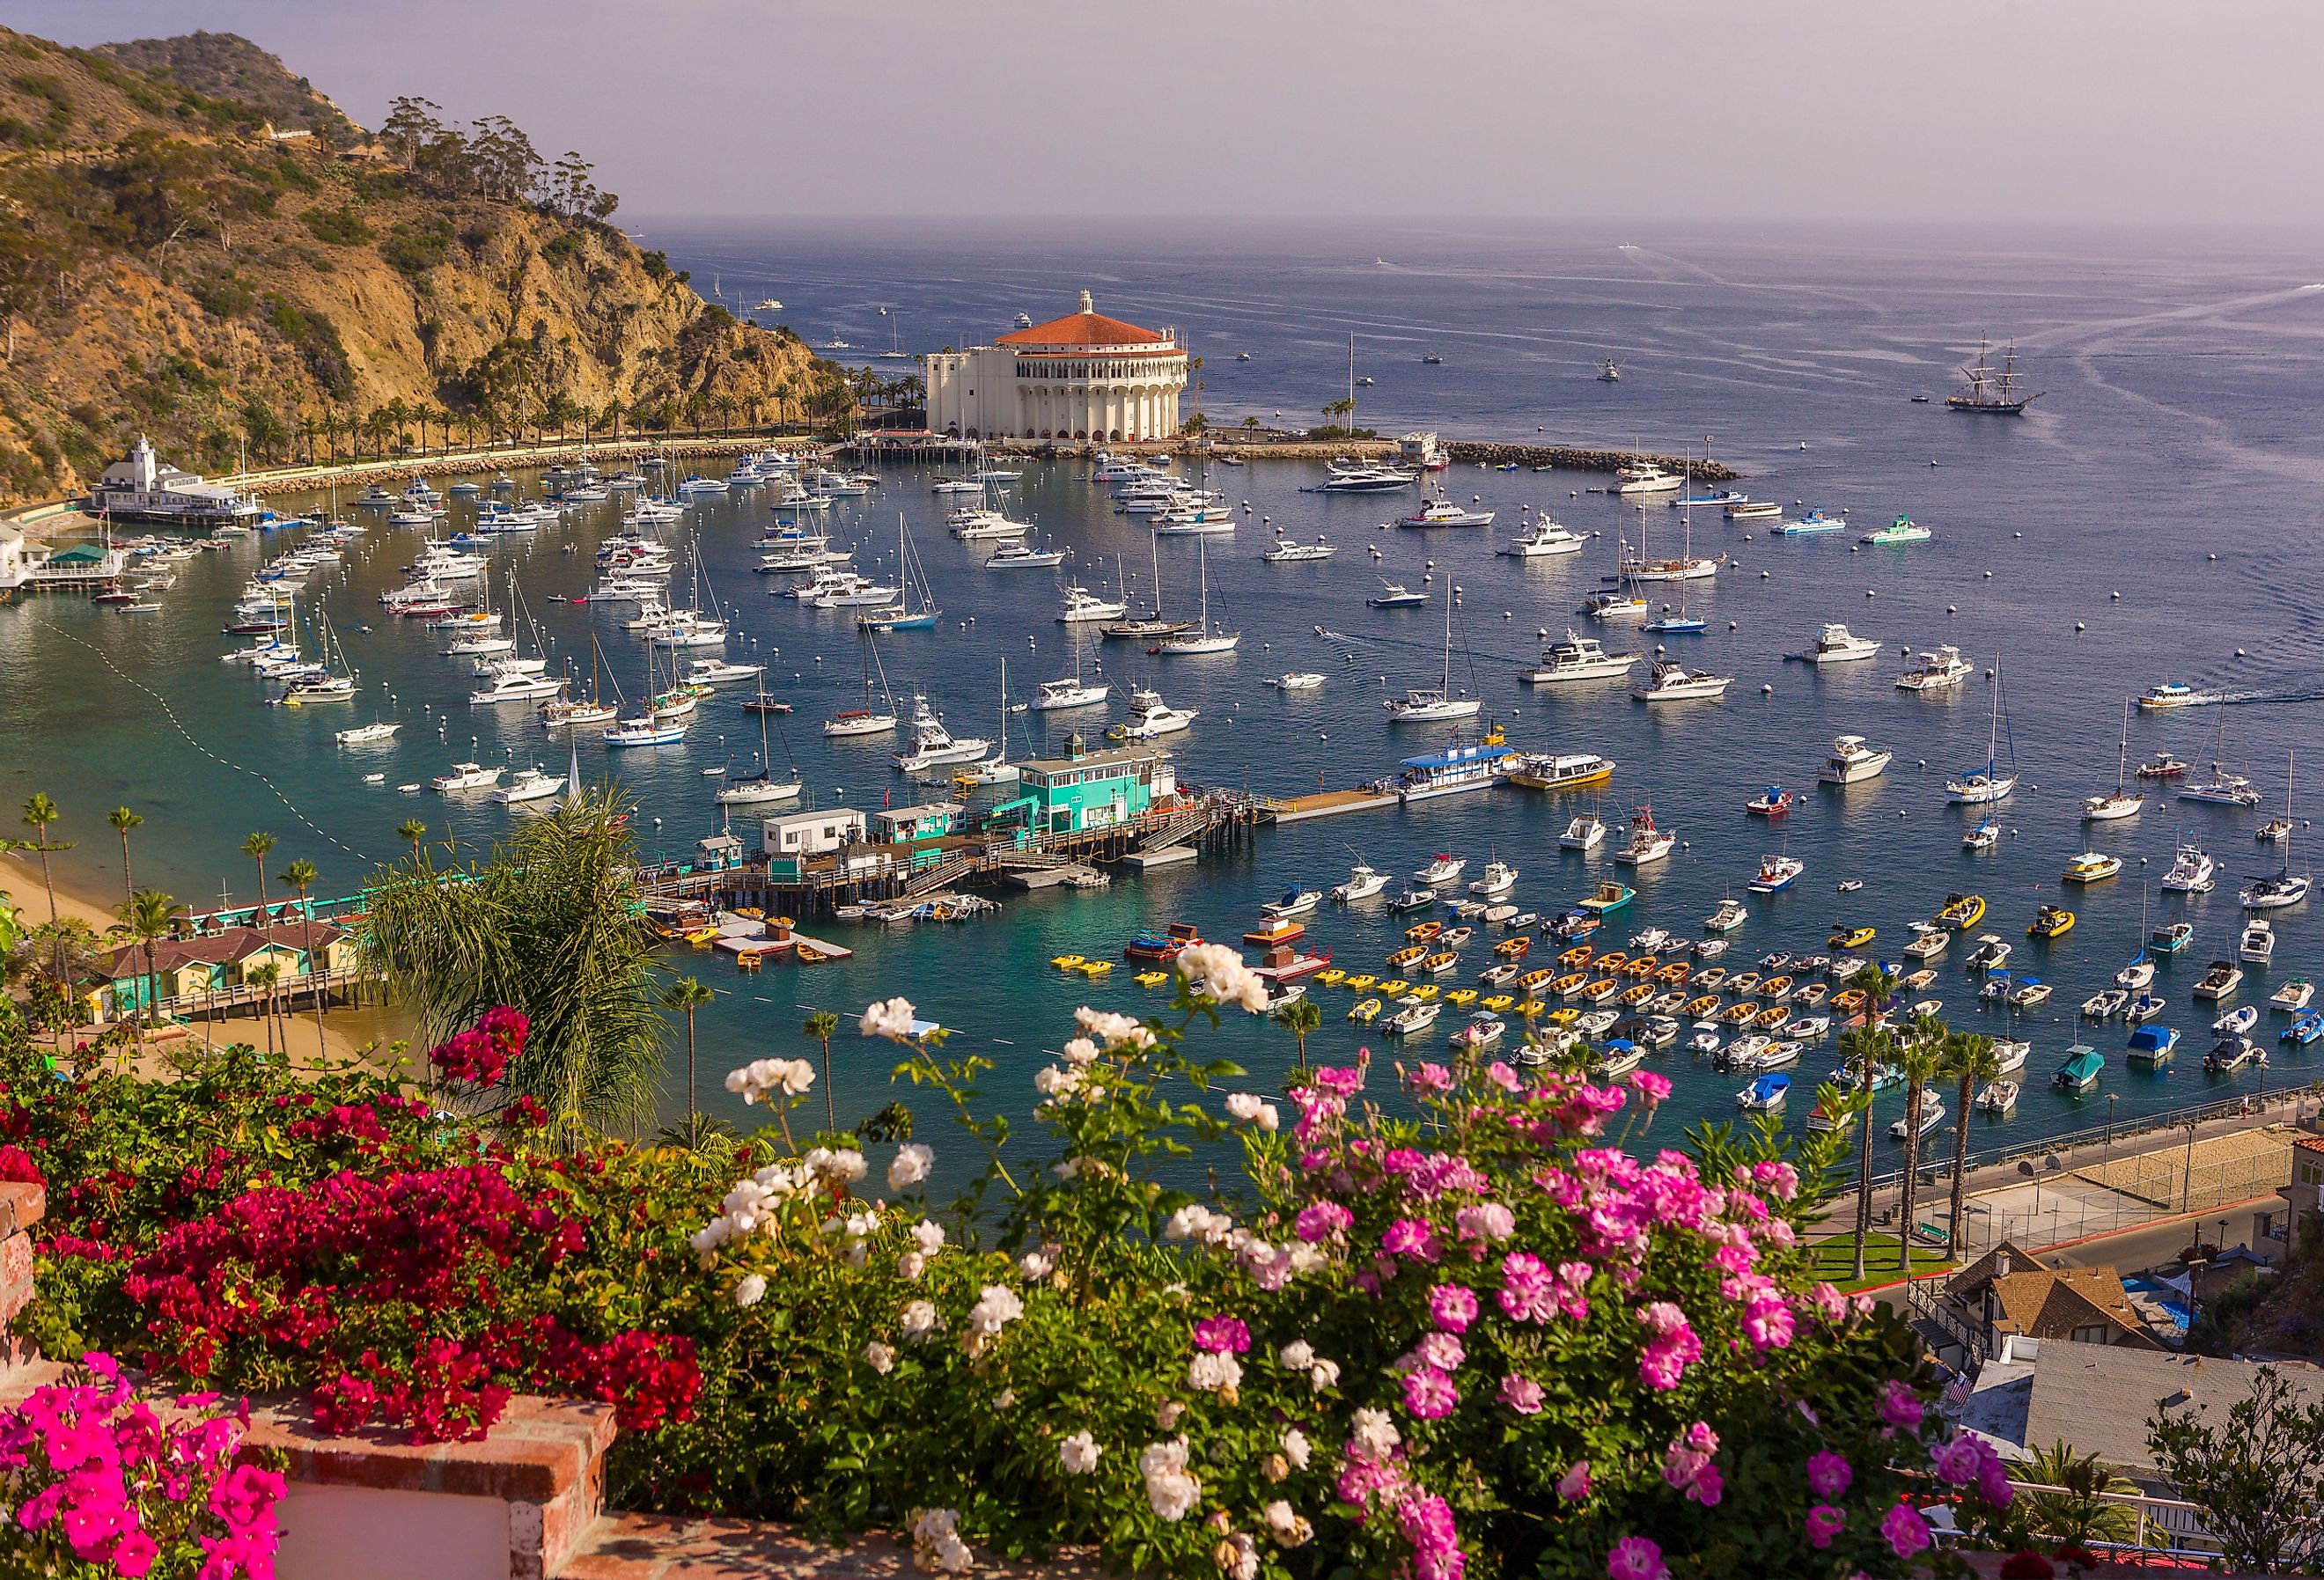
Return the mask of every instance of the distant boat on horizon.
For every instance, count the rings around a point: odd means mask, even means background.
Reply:
[[[1950,410],[1987,414],[2022,415],[2026,407],[2045,391],[2021,396],[2016,392],[2018,380],[2014,368],[2014,340],[2006,346],[2004,365],[1997,374],[1989,365],[1989,344],[1981,338],[1978,363],[1961,371],[1968,386],[1966,392],[1947,397],[1946,404]]]

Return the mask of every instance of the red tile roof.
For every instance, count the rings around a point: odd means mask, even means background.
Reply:
[[[1167,336],[1091,311],[1083,311],[1000,337],[996,344],[1003,346],[1151,346],[1167,344]]]

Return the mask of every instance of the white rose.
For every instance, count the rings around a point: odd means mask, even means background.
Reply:
[[[1314,1537],[1312,1526],[1305,1518],[1297,1514],[1286,1501],[1278,1500],[1267,1505],[1262,1513],[1270,1533],[1279,1546],[1294,1548],[1304,1545]]]
[[[767,1281],[762,1276],[754,1273],[746,1276],[739,1281],[735,1289],[733,1298],[739,1307],[747,1307],[754,1306],[763,1298],[767,1289]]]
[[[1401,1441],[1400,1434],[1386,1412],[1376,1409],[1359,1409],[1354,1412],[1351,1441],[1351,1452],[1371,1464],[1384,1464]]]
[[[1204,1352],[1192,1356],[1188,1365],[1187,1378],[1189,1386],[1203,1391],[1217,1391],[1222,1388],[1239,1386],[1242,1376],[1241,1367],[1237,1360],[1230,1354]]]
[[[916,1562],[927,1570],[948,1574],[964,1574],[973,1566],[973,1554],[956,1531],[957,1513],[948,1509],[913,1511],[910,1524]]]
[[[787,1095],[796,1096],[804,1095],[816,1080],[816,1074],[813,1062],[805,1058],[788,1061],[776,1061],[782,1066],[776,1076],[776,1083]]]
[[[1311,1366],[1315,1357],[1312,1345],[1303,1339],[1283,1345],[1278,1353],[1279,1363],[1288,1371],[1304,1372]]]
[[[996,1335],[1007,1323],[1021,1317],[1024,1312],[1023,1300],[1014,1290],[1000,1284],[982,1288],[980,1298],[969,1312],[967,1321],[972,1333]]]
[[[1142,1049],[1153,1046],[1153,1034],[1142,1022],[1129,1015],[1095,1010],[1084,1006],[1075,1012],[1076,1022],[1086,1034],[1103,1042],[1108,1048],[1129,1047]]]
[[[862,1354],[862,1360],[877,1372],[884,1376],[892,1371],[897,1353],[890,1346],[875,1340],[867,1344]]]
[[[1222,1566],[1228,1580],[1256,1580],[1259,1567],[1259,1559],[1255,1541],[1247,1534],[1236,1533],[1226,1538],[1221,1548],[1222,1556],[1227,1560]]]
[[[1077,1067],[1084,1067],[1093,1062],[1099,1054],[1097,1045],[1087,1038],[1076,1038],[1067,1040],[1062,1049],[1065,1059]]]
[[[924,1218],[909,1231],[910,1236],[922,1254],[933,1256],[945,1244],[945,1231],[933,1221]]]
[[[1172,1521],[1180,1520],[1194,1508],[1202,1493],[1199,1481],[1185,1471],[1187,1446],[1183,1437],[1171,1442],[1148,1445],[1140,1455],[1140,1469],[1149,1502],[1157,1517]]]
[[[916,1018],[913,1004],[900,995],[881,1002],[876,1002],[867,1007],[860,1021],[860,1029],[862,1035],[901,1039],[909,1036]]]
[[[1308,1468],[1312,1452],[1309,1441],[1302,1431],[1295,1428],[1286,1431],[1283,1439],[1284,1452],[1293,1465],[1301,1469]]]
[[[1341,1369],[1336,1363],[1327,1359],[1318,1359],[1309,1372],[1313,1391],[1319,1393],[1336,1385],[1341,1376]]]
[[[1018,1264],[1020,1275],[1029,1282],[1037,1282],[1047,1278],[1053,1270],[1055,1263],[1054,1256],[1045,1250],[1029,1252],[1020,1258]]]
[[[923,1182],[929,1175],[934,1155],[931,1147],[918,1143],[906,1143],[899,1148],[887,1170],[887,1180],[890,1190],[899,1192]]]
[[[1103,1451],[1088,1430],[1083,1428],[1061,1441],[1059,1449],[1061,1462],[1065,1470],[1071,1474],[1088,1474],[1095,1470]]]
[[[920,1252],[915,1251],[902,1253],[898,1260],[898,1271],[899,1276],[907,1280],[918,1280],[925,1270],[925,1259]]]
[[[901,1331],[905,1338],[915,1341],[924,1338],[941,1326],[941,1320],[934,1306],[926,1300],[917,1300],[905,1305],[900,1315]]]

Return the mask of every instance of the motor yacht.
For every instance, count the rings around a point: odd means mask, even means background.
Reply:
[[[2214,960],[2192,988],[2192,997],[2200,1001],[2218,1002],[2231,996],[2241,984],[2244,974],[2239,966],[2231,960]]]
[[[1546,790],[1572,790],[1608,782],[1617,766],[1614,761],[1594,753],[1526,753],[1510,772],[1510,782],[1522,788]]]
[[[1685,485],[1682,475],[1670,473],[1653,463],[1642,462],[1621,469],[1618,474],[1618,481],[1613,492],[1625,496],[1676,492]]]
[[[1313,544],[1302,544],[1288,539],[1278,538],[1272,549],[1262,553],[1261,559],[1269,563],[1286,563],[1326,560],[1337,552],[1337,549],[1320,535]]]
[[[1403,584],[1382,580],[1382,593],[1367,597],[1367,605],[1376,609],[1390,609],[1425,606],[1431,601],[1427,593],[1409,591]]]
[[[1011,520],[1000,511],[985,508],[954,512],[947,519],[948,530],[956,539],[964,541],[1023,538],[1030,530],[1028,524]]]
[[[1126,613],[1126,603],[1106,599],[1075,584],[1068,584],[1065,591],[1065,605],[1056,620],[1063,624],[1105,621],[1118,618]]]
[[[1803,860],[1784,855],[1765,856],[1757,873],[1746,885],[1750,892],[1764,894],[1775,893],[1786,888],[1805,872],[1805,864]]]
[[[1496,550],[1500,556],[1521,558],[1562,556],[1580,552],[1589,541],[1568,530],[1547,515],[1538,515],[1516,539]]]
[[[1606,823],[1592,814],[1581,814],[1571,819],[1567,827],[1558,839],[1561,848],[1585,852],[1595,848],[1603,842],[1608,831]]]
[[[2273,925],[2264,918],[2253,917],[2246,921],[2242,930],[2238,945],[2238,958],[2246,964],[2267,965],[2272,959],[2275,943]]]
[[[498,784],[503,772],[499,766],[489,767],[472,762],[455,762],[449,771],[430,780],[430,787],[437,791],[448,793],[472,790],[493,788]]]
[[[1061,564],[1065,557],[1064,551],[1056,550],[1035,550],[1021,542],[1005,541],[982,562],[983,568],[999,570],[1050,568]]]
[[[1862,736],[1850,735],[1835,737],[1830,755],[1817,775],[1821,783],[1842,786],[1864,781],[1882,776],[1893,760],[1893,752],[1868,746]]]
[[[1946,688],[1958,685],[1972,672],[1972,666],[1962,659],[1957,648],[1948,645],[1917,654],[1914,665],[1896,679],[1896,688],[1922,692]]]
[[[1795,655],[1800,661],[1817,665],[1866,661],[1877,657],[1883,649],[1877,640],[1855,635],[1845,624],[1831,623],[1823,625],[1817,638],[1810,647]]]
[[[1723,935],[1740,928],[1748,919],[1748,911],[1743,901],[1729,896],[1722,900],[1711,916],[1706,918],[1702,925],[1705,931],[1714,935]]]
[[[557,795],[567,787],[565,776],[549,774],[536,767],[529,767],[518,771],[511,782],[493,790],[490,798],[495,804],[509,805],[545,799]]]
[[[2119,855],[2086,850],[2070,859],[2061,874],[2061,882],[2085,885],[2110,879],[2119,874],[2124,864]]]
[[[1110,737],[1124,740],[1149,739],[1186,730],[1200,710],[1174,708],[1156,692],[1140,688],[1130,690],[1129,717],[1107,731]]]
[[[1637,866],[1651,864],[1665,860],[1676,845],[1675,833],[1655,827],[1650,807],[1642,805],[1631,818],[1629,839],[1615,855],[1617,864]]]
[[[1450,498],[1439,497],[1427,500],[1417,512],[1398,519],[1397,525],[1403,528],[1423,529],[1436,528],[1489,528],[1495,518],[1495,512],[1462,506]]]
[[[930,707],[925,694],[914,694],[911,746],[892,755],[893,763],[901,772],[915,772],[937,765],[978,762],[989,754],[992,743],[982,737],[954,737]]]
[[[1518,876],[1517,868],[1495,859],[1483,869],[1479,879],[1469,883],[1469,891],[1471,894],[1485,898],[1493,898],[1506,893],[1516,885]]]
[[[363,725],[335,732],[335,740],[341,745],[359,745],[392,739],[401,728],[400,721],[376,721],[371,724]]]
[[[566,681],[540,675],[510,671],[497,673],[490,685],[471,693],[471,707],[488,707],[513,701],[530,702],[541,698],[556,696],[565,688]]]
[[[1597,639],[1582,636],[1569,629],[1563,639],[1544,647],[1539,667],[1519,670],[1519,679],[1530,684],[1558,684],[1625,678],[1644,654],[1607,654]]]
[[[1691,670],[1675,660],[1655,660],[1649,679],[1633,688],[1634,698],[1650,704],[1683,700],[1716,698],[1721,697],[1732,681],[1732,677],[1722,677],[1705,671]]]
[[[687,724],[681,718],[669,718],[658,712],[649,712],[641,716],[622,719],[605,731],[603,739],[607,747],[641,747],[678,744],[684,737]]]

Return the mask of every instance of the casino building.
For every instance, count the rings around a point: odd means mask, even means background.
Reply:
[[[1096,313],[1090,292],[1083,291],[1075,313],[998,337],[997,343],[926,357],[927,411],[931,432],[968,439],[996,438],[1126,442],[1171,439],[1179,433],[1179,400],[1187,382],[1188,360],[1171,329],[1150,330]]]

